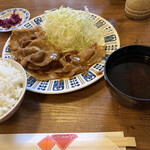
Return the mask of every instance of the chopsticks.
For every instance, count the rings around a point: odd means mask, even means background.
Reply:
[[[124,137],[124,136],[123,132],[98,132],[96,133],[43,133],[23,134],[1,134],[0,137],[0,149],[7,150],[35,150],[41,150],[39,149],[46,150],[126,150],[126,147],[136,147],[136,142],[134,137]]]
[[[121,147],[136,147],[136,142],[134,137],[118,137],[120,138],[116,137],[118,138],[112,137],[114,138],[109,138],[110,140],[118,146]]]

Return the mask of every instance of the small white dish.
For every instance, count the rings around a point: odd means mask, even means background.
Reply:
[[[21,95],[17,101],[5,114],[0,117],[0,123],[1,123],[8,119],[17,111],[20,106],[21,102],[22,103],[25,92],[26,91],[27,79],[26,73],[23,67],[17,62],[13,60],[9,59],[0,58],[0,60],[2,60],[6,61],[11,64],[11,65],[17,69],[23,74],[23,79],[24,77],[23,82],[23,87],[22,87],[23,89]]]
[[[18,25],[12,26],[13,27],[6,29],[8,28],[4,28],[0,26],[0,32],[8,32],[20,27],[21,26],[29,20],[30,16],[30,15],[29,11],[23,8],[12,8],[10,9],[5,10],[1,12],[0,13],[0,19],[4,19],[9,18],[14,11],[15,11],[16,14],[20,14],[19,15],[22,19],[21,23],[17,24]]]

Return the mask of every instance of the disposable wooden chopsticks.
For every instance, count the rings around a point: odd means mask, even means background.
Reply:
[[[121,147],[136,147],[136,142],[134,137],[119,137],[121,138],[116,137],[118,138],[114,137],[113,138],[109,138],[110,140],[118,146]]]
[[[136,147],[135,137],[124,137],[124,136],[123,132],[98,132],[96,133],[44,133],[36,134],[38,133],[32,134],[1,134],[0,137],[0,149],[7,150],[41,150],[91,150],[125,150],[127,146],[128,147]]]

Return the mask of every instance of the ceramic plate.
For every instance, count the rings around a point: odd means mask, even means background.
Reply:
[[[30,13],[25,9],[21,8],[10,8],[12,9],[8,9],[4,11],[0,12],[0,19],[4,19],[9,18],[14,11],[17,13],[15,14],[19,14],[19,15],[22,19],[21,23],[11,27],[12,28],[6,29],[8,28],[4,28],[0,26],[0,32],[6,32],[11,31],[21,26],[28,21],[30,17]]]
[[[56,80],[44,81],[39,81],[27,72],[27,90],[39,93],[48,94],[55,94],[66,93],[74,91],[81,89],[90,85],[98,80],[103,77],[104,73],[103,74],[105,62],[108,56],[114,51],[120,47],[120,42],[119,37],[114,27],[107,21],[101,17],[91,13],[89,17],[93,20],[93,25],[97,27],[99,30],[99,31],[104,33],[104,39],[106,47],[105,49],[106,51],[106,57],[104,58],[103,59],[101,63],[94,64],[86,73],[82,73],[73,77],[69,79]],[[21,27],[26,28],[32,28],[37,25],[41,25],[44,15],[40,15],[30,20]],[[7,58],[11,58],[11,51],[9,47],[8,46],[9,39],[8,39],[4,47],[2,57]],[[100,75],[96,75],[98,74],[96,73],[101,71],[103,73]]]

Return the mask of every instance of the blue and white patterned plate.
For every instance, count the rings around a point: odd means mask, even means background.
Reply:
[[[21,23],[11,27],[12,28],[6,29],[8,28],[4,28],[0,26],[0,32],[6,32],[11,31],[15,29],[20,27],[29,20],[30,16],[30,15],[29,11],[23,8],[10,8],[12,9],[7,9],[7,10],[0,12],[0,19],[4,19],[9,18],[14,11],[17,13],[15,14],[19,14],[19,15],[22,19]]]
[[[98,80],[103,77],[104,73],[103,74],[105,62],[108,56],[114,51],[120,47],[120,42],[119,37],[114,27],[107,21],[101,17],[94,14],[90,13],[90,18],[92,18],[94,23],[92,24],[95,25],[99,30],[99,31],[104,33],[104,39],[106,47],[106,57],[104,58],[103,59],[101,63],[94,64],[86,73],[82,73],[73,77],[69,79],[56,80],[44,81],[39,81],[35,78],[28,73],[30,72],[27,72],[27,90],[39,93],[48,94],[55,94],[66,93],[74,91],[81,89],[90,85]],[[26,28],[32,28],[37,25],[41,25],[41,23],[43,20],[44,15],[40,15],[30,20],[21,27]],[[3,58],[11,58],[11,51],[9,47],[8,46],[9,39],[8,39],[4,47],[2,55]],[[97,74],[101,71],[103,73],[100,75]]]

